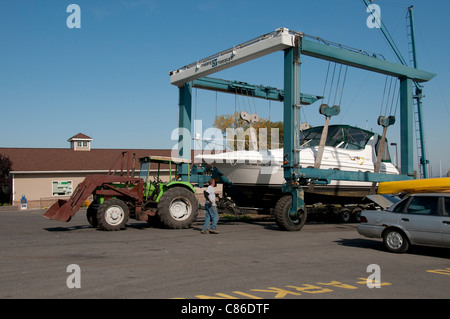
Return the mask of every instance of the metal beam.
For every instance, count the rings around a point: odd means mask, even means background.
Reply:
[[[431,80],[436,74],[383,60],[376,57],[360,53],[354,52],[348,49],[303,38],[302,43],[302,48],[301,53],[305,55],[346,65],[375,72],[392,76],[399,78],[409,78],[417,82],[423,82]]]
[[[302,168],[301,173],[308,178],[315,179],[326,182],[328,185],[333,180],[359,181],[374,182],[381,182],[396,181],[407,180],[412,179],[412,176],[400,175],[395,174],[375,173],[366,172],[360,171],[355,172],[351,171],[340,171],[332,169],[324,169],[306,168]]]
[[[294,47],[284,50],[284,89],[285,95],[284,99],[283,118],[284,139],[283,144],[284,162],[283,169],[286,182],[282,188],[283,192],[292,194],[292,204],[289,213],[292,217],[296,219],[299,210],[304,211],[304,192],[297,182],[300,175],[300,126],[300,67],[301,63],[300,58],[300,47],[301,37],[297,36],[294,41]]]
[[[294,46],[291,42],[293,39],[288,29],[281,28],[273,32],[261,36],[218,53],[185,66],[179,69],[170,72],[171,84],[181,86],[185,83],[217,72],[258,58]]]
[[[419,133],[420,142],[420,147],[421,155],[419,161],[419,165],[421,166],[422,174],[423,178],[428,178],[428,171],[427,166],[430,162],[427,160],[425,140],[425,135],[423,127],[422,112],[422,88],[416,84],[415,91],[415,96],[417,111],[417,115],[418,119],[417,122]],[[415,31],[414,25],[413,6],[408,7],[408,12],[410,20],[410,36],[412,53],[413,61],[413,67],[418,68],[417,56],[416,52]]]
[[[413,123],[413,108],[412,79],[400,79],[400,129],[401,135],[400,139],[401,145],[400,144],[401,156],[401,174],[408,175],[412,176],[414,168],[413,163],[414,154]]]
[[[433,78],[435,74],[402,65],[397,64],[380,59],[374,56],[369,56],[362,51],[353,49],[317,38],[307,36],[300,32],[291,31],[285,28],[280,28],[275,31],[235,46],[234,47],[170,72],[171,83],[179,87],[183,86],[185,83],[249,61],[272,53],[294,47],[295,37],[302,37],[301,54],[336,62],[400,78],[404,77],[412,79],[418,82],[423,82],[428,81]]]
[[[192,83],[188,82],[179,88],[179,111],[178,144],[178,157],[184,159],[191,160],[191,128],[192,106]],[[189,164],[181,163],[178,168],[180,176],[187,181],[189,178],[189,172],[190,168]]]
[[[258,98],[283,102],[284,100],[284,91],[276,88],[259,85],[255,85],[244,82],[236,81],[232,81],[206,77],[193,80],[193,88],[197,88],[233,94],[241,95]],[[315,95],[305,94],[301,94],[301,105],[309,105],[324,97]]]
[[[300,83],[299,68],[300,70],[299,56],[298,52],[295,52],[295,48],[285,50],[284,55],[284,90],[285,94],[283,115],[284,127],[284,140],[283,142],[285,158],[288,164],[284,166],[284,176],[286,180],[292,179],[294,173],[298,178],[300,171],[300,159],[299,144],[298,146],[300,128],[295,127],[300,124],[299,113],[299,101]]]

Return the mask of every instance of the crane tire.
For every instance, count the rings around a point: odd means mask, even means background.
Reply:
[[[307,215],[306,208],[298,211],[296,216],[294,219],[290,214],[290,210],[292,206],[292,195],[288,195],[282,197],[277,203],[275,207],[275,219],[277,224],[282,230],[293,231],[300,231],[304,225],[306,221]]]

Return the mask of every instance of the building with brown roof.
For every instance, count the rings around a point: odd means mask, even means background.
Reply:
[[[114,164],[125,150],[117,149],[92,149],[90,145],[92,138],[80,133],[68,139],[71,148],[0,148],[0,154],[9,157],[12,162],[12,201],[13,205],[20,205],[20,201],[23,195],[27,198],[29,208],[41,208],[48,207],[58,199],[65,199],[69,197],[78,185],[89,174],[107,174]],[[133,149],[129,152],[135,155],[136,159],[150,155],[171,156],[171,149]],[[162,172],[168,174],[168,168],[163,167]],[[139,168],[138,160],[135,168]]]

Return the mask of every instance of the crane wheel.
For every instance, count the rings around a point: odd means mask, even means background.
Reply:
[[[306,208],[303,210],[299,210],[295,216],[291,216],[290,211],[292,204],[292,196],[288,195],[282,197],[277,203],[275,207],[275,219],[277,224],[281,229],[289,231],[300,231],[304,225],[306,221],[307,215]]]

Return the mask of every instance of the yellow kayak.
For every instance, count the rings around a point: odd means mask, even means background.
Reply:
[[[428,179],[422,179],[402,181],[388,182],[383,182],[379,183],[377,193],[382,194],[410,193],[422,193],[443,192],[450,193],[450,178],[430,178]]]

